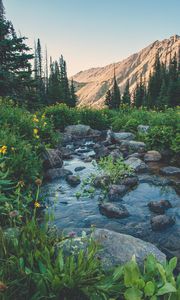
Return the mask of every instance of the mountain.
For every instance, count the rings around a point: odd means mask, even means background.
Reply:
[[[173,57],[174,53],[178,53],[180,46],[180,36],[175,35],[167,39],[160,41],[156,41],[140,51],[119,62],[102,67],[93,68],[77,73],[73,78],[76,85],[78,98],[79,98],[79,106],[102,107],[104,103],[105,95],[108,89],[112,87],[114,68],[115,67],[116,76],[119,87],[122,94],[127,81],[129,79],[130,86],[130,90],[132,93],[141,75],[143,76],[144,80],[148,81],[149,75],[153,70],[155,59],[157,52],[159,52],[160,60],[168,63],[170,57]]]

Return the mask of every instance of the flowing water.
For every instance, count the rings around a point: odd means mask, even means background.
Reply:
[[[103,193],[97,189],[94,196],[90,197],[83,195],[79,198],[75,197],[77,193],[82,192],[83,188],[81,184],[76,187],[71,187],[65,180],[61,179],[55,180],[44,187],[44,191],[47,195],[48,212],[53,213],[54,217],[53,222],[57,227],[61,229],[65,228],[71,230],[74,228],[89,228],[92,224],[99,228],[104,228],[132,235],[155,244],[169,256],[174,255],[180,256],[180,197],[172,187],[167,185],[161,185],[155,180],[150,184],[151,180],[146,180],[146,176],[150,179],[155,175],[152,174],[148,175],[139,175],[140,182],[138,186],[122,197],[122,204],[128,209],[130,216],[123,219],[118,219],[108,218],[100,213],[98,205],[99,201],[99,196]],[[150,201],[157,201],[162,199],[171,201],[172,208],[168,209],[166,213],[167,215],[176,217],[176,224],[160,232],[156,232],[152,231],[150,223],[151,217],[155,215],[149,209],[147,205]],[[64,168],[65,168],[80,176],[81,182],[92,174],[97,174],[98,170],[94,162],[85,162],[80,158],[82,157],[74,154],[71,160],[64,161]],[[86,167],[81,171],[75,173],[75,167]],[[153,171],[157,173],[158,167],[156,163],[156,168],[151,166]],[[90,156],[94,152],[90,152],[85,155]],[[156,179],[161,178],[156,173]],[[82,152],[79,148],[78,151]]]

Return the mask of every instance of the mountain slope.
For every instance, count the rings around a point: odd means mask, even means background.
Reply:
[[[128,78],[130,85],[130,91],[133,91],[141,74],[147,82],[150,72],[152,72],[155,59],[158,50],[162,62],[168,61],[173,56],[175,52],[177,53],[180,46],[180,36],[175,35],[167,39],[162,40],[164,41],[156,41],[147,47],[143,49],[139,52],[132,55],[120,62],[113,64],[108,65],[104,67],[93,68],[77,73],[73,78],[76,84],[77,88],[77,93],[79,100],[79,106],[85,106],[102,107],[104,103],[105,95],[108,89],[112,87],[114,67],[115,67],[117,81],[122,94]]]

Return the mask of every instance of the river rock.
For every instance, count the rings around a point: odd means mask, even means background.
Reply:
[[[110,218],[125,218],[129,216],[129,212],[128,211],[122,204],[116,204],[108,202],[101,202],[99,205],[99,209],[101,213],[102,214]]]
[[[80,178],[77,176],[73,175],[69,175],[66,177],[66,181],[73,187],[74,187],[80,184],[81,182]]]
[[[59,178],[64,179],[69,175],[72,175],[72,172],[70,170],[63,168],[53,168],[55,169],[51,169],[47,170],[44,176],[45,179],[49,181],[51,181]]]
[[[132,141],[123,140],[121,143],[121,150],[124,147],[128,148],[130,151],[134,151],[139,152],[141,153],[145,151],[146,146],[144,142],[133,141],[131,140]]]
[[[86,168],[83,166],[78,166],[80,167],[77,167],[73,170],[76,172],[78,172],[84,170]]]
[[[102,188],[107,187],[110,183],[110,176],[106,175],[99,175],[101,176],[97,176],[93,181],[93,183],[94,187],[98,188]]]
[[[114,149],[116,150],[111,151],[109,155],[110,156],[112,157],[113,161],[115,161],[121,158],[123,158],[123,154],[122,153],[119,149]]]
[[[62,155],[61,151],[57,149],[46,149],[44,153],[43,152],[43,156],[44,160],[43,165],[45,169],[56,168],[61,168],[63,164]]]
[[[61,147],[60,150],[61,151],[63,160],[67,160],[72,159],[73,150],[70,149],[66,147]]]
[[[132,176],[130,177],[126,177],[120,180],[121,185],[125,185],[128,189],[135,187],[138,183],[138,181],[139,181],[137,176]]]
[[[158,151],[152,150],[153,151],[149,151],[145,154],[144,159],[145,162],[155,162],[161,160],[162,156],[161,155]]]
[[[137,129],[138,133],[140,133],[147,134],[150,127],[151,126],[145,125],[138,125]]]
[[[123,234],[115,232],[110,230],[96,228],[92,234],[92,236],[97,243],[101,246],[101,250],[96,254],[101,261],[103,268],[106,270],[110,269],[116,266],[122,265],[128,262],[135,256],[137,262],[140,267],[143,267],[144,261],[147,256],[151,254],[155,256],[157,260],[161,263],[165,262],[166,258],[165,254],[160,251],[156,246],[150,243],[134,237],[130,235]],[[73,239],[68,239],[64,242],[59,244],[65,249],[65,252],[68,256],[73,248],[75,243],[78,248],[85,250],[87,246],[87,242],[82,242],[79,237],[82,235],[82,231],[85,231],[89,235],[91,230],[80,228],[76,229],[72,229],[72,233],[76,233],[76,237],[72,240]],[[66,229],[65,232],[69,233],[69,229]]]
[[[178,168],[173,166],[170,166],[162,168],[161,167],[160,172],[161,174],[166,176],[179,175],[180,175],[180,168]]]
[[[134,140],[135,136],[133,133],[129,132],[115,132],[113,133],[113,137],[115,141],[115,142],[120,143],[121,143],[122,139],[123,140],[131,141]]]
[[[128,159],[124,161],[124,163],[133,169],[137,172],[140,172],[145,171],[149,168],[148,167],[141,159],[135,157],[132,157],[128,158]]]
[[[101,135],[101,132],[97,130],[92,129],[90,126],[81,124],[77,124],[79,125],[70,125],[66,127],[64,131],[67,136],[82,138],[89,137],[87,136],[92,136],[96,137]]]
[[[99,159],[99,158],[108,156],[110,153],[110,149],[109,151],[108,147],[105,146],[100,144],[95,144],[94,147],[94,151],[97,159]]]
[[[153,231],[160,231],[166,229],[166,228],[175,224],[175,219],[173,217],[167,216],[163,214],[164,215],[159,215],[152,218],[151,221],[151,226]]]
[[[163,200],[159,201],[152,201],[148,203],[148,206],[151,211],[157,213],[164,214],[166,209],[170,208],[172,207],[171,203],[167,200]]]
[[[117,201],[121,200],[121,197],[124,196],[128,189],[127,190],[127,186],[123,185],[117,185],[113,184],[115,185],[111,185],[109,189],[108,196],[109,201]]]

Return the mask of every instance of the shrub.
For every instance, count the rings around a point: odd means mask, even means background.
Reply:
[[[44,112],[47,118],[50,119],[55,127],[55,129],[58,129],[63,131],[66,126],[76,124],[77,122],[77,118],[78,113],[72,107],[71,109],[69,108],[64,104],[57,104],[45,108]]]
[[[110,156],[106,157],[99,160],[98,165],[99,169],[103,171],[105,174],[110,176],[110,183],[116,183],[121,179],[127,176],[127,175],[131,175],[133,172],[133,171],[129,166],[125,164],[123,159],[118,159],[114,162],[113,158]]]
[[[173,128],[174,127],[168,126],[154,126],[149,129],[147,135],[145,135],[145,141],[150,149],[162,150],[166,148],[166,149],[170,149],[171,147],[172,142],[174,133]]]
[[[138,120],[134,119],[129,119],[131,120],[128,120],[124,126],[123,125],[124,130],[134,132],[138,131],[137,130],[137,128],[140,123]]]
[[[78,123],[84,124],[89,126],[94,129],[101,130],[107,129],[110,125],[110,123],[108,119],[107,114],[103,110],[85,109],[79,109],[78,112],[79,114],[78,119]]]

